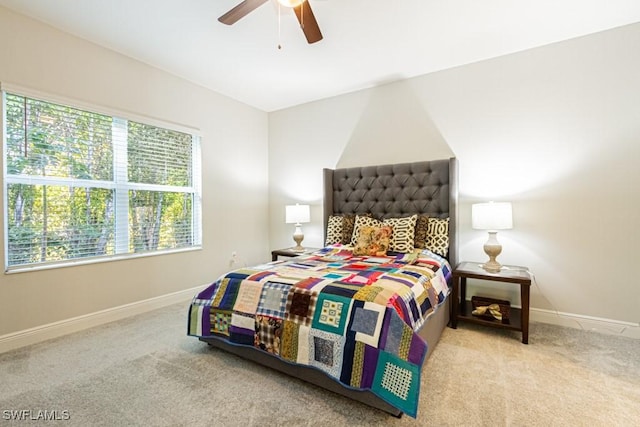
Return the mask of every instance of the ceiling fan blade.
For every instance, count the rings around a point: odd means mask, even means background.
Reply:
[[[323,37],[308,0],[306,0],[298,6],[293,8],[297,18],[308,42],[310,44],[320,41]]]
[[[244,0],[239,4],[235,7],[230,10],[225,14],[218,18],[218,21],[227,25],[231,25],[233,24],[254,10],[258,7],[267,2],[269,0]]]

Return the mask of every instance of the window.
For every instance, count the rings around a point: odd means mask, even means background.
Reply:
[[[190,132],[99,113],[17,94],[12,92],[3,92],[4,141],[3,145],[4,165],[5,262],[7,270],[82,260],[98,260],[109,257],[200,247],[201,242],[200,203],[200,160],[199,137]]]

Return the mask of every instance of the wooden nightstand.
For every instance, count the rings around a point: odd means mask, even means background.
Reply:
[[[514,330],[522,332],[522,343],[528,344],[530,293],[531,277],[528,268],[519,266],[504,266],[499,273],[489,273],[482,268],[482,263],[472,262],[462,262],[453,270],[453,282],[450,323],[452,328],[456,329],[458,320],[463,320],[491,327]],[[489,320],[471,315],[473,308],[471,302],[466,300],[466,281],[468,277],[481,280],[516,284],[520,286],[521,304],[521,309],[511,307],[509,322],[507,323],[494,320]]]
[[[278,249],[271,251],[272,257],[272,261],[277,261],[279,256],[288,257],[295,257],[315,252],[320,248],[311,248],[305,247],[303,251],[294,251],[293,248]]]

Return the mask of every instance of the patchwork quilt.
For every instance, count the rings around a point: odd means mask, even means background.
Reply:
[[[403,412],[416,417],[419,398],[421,367],[427,353],[427,343],[416,333],[426,320],[445,300],[449,292],[451,268],[445,259],[426,250],[414,253],[380,257],[354,256],[350,247],[337,245],[324,248],[312,254],[233,271],[222,276],[194,298],[190,306],[188,332],[192,336],[221,338],[235,345],[252,346],[288,362],[315,367],[349,388],[369,390]]]

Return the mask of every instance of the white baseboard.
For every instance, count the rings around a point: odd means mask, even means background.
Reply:
[[[177,303],[190,301],[204,286],[193,288],[123,305],[76,317],[0,336],[0,353],[47,340],[132,316]]]
[[[172,293],[72,318],[0,336],[0,353],[51,339],[132,316],[177,303],[190,301],[195,294],[202,290],[206,285]],[[608,334],[622,336],[635,339],[640,339],[640,324],[554,311],[535,308],[530,308],[530,320],[545,323]]]
[[[554,311],[550,310],[530,308],[530,320],[535,321],[580,329],[613,335],[622,336],[635,339],[640,339],[640,324],[594,317]]]

